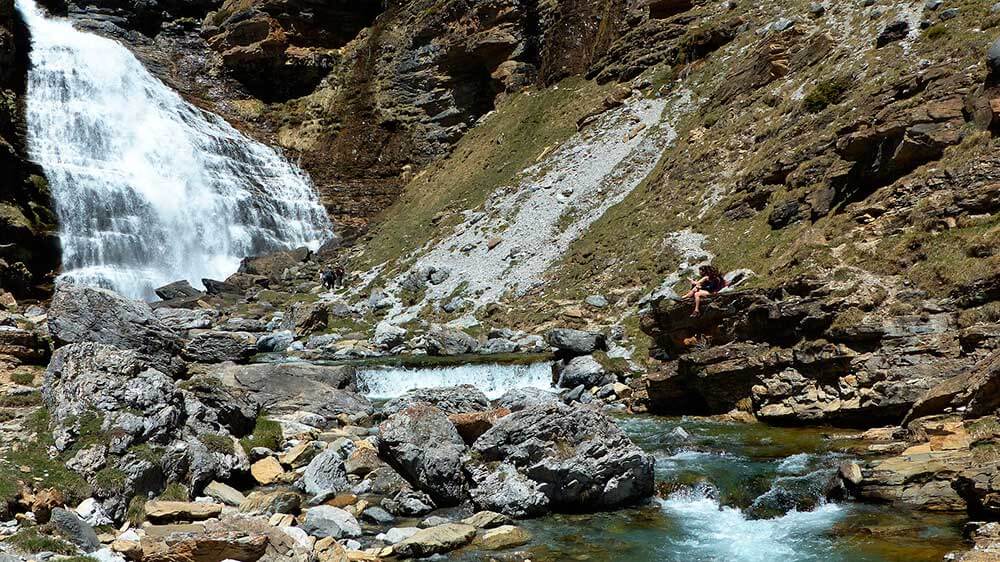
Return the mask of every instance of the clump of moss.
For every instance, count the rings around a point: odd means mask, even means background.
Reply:
[[[932,26],[925,31],[924,36],[927,40],[934,41],[946,37],[950,34],[949,30],[943,25],[939,25]]]
[[[16,384],[25,386],[32,385],[34,381],[34,374],[30,372],[26,371],[19,371],[13,373],[10,378],[12,382]]]
[[[163,492],[159,495],[158,499],[166,501],[190,501],[190,495],[188,489],[183,484],[177,483],[171,483],[166,486]]]
[[[127,478],[124,472],[117,468],[113,467],[105,467],[96,473],[93,478],[94,486],[106,495],[112,495],[120,493],[124,490],[127,483]]]
[[[829,106],[840,102],[852,85],[851,81],[847,78],[843,77],[839,77],[821,82],[806,95],[803,101],[804,108],[811,113],[817,113]]]
[[[139,495],[137,495],[132,497],[126,510],[125,519],[134,526],[138,526],[142,524],[146,517],[145,508],[146,498]]]
[[[76,553],[77,549],[72,544],[60,539],[43,535],[35,528],[27,528],[19,531],[10,537],[5,541],[19,550],[30,553],[45,552],[50,552],[67,555]]]
[[[62,458],[50,458],[47,452],[52,443],[52,437],[49,428],[49,416],[45,408],[41,408],[25,419],[25,428],[36,434],[33,439],[8,452],[0,462],[0,501],[11,501],[18,496],[18,481],[30,477],[37,488],[54,488],[64,493],[68,504],[75,504],[92,495],[91,488],[83,477],[66,468]],[[30,475],[20,473],[19,466],[27,466],[32,469]]]
[[[41,405],[41,395],[37,391],[24,394],[7,394],[0,396],[0,407],[29,407]]]
[[[206,433],[199,436],[199,440],[212,452],[224,455],[230,455],[234,454],[235,450],[232,440],[229,437],[217,434]]]
[[[256,447],[264,447],[273,450],[279,449],[283,440],[283,436],[280,424],[263,416],[257,418],[253,432],[247,437],[240,440],[240,444],[247,453],[252,449]]]

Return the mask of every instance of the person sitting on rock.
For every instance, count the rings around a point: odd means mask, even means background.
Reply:
[[[700,307],[701,299],[710,295],[716,294],[726,287],[726,282],[722,274],[714,266],[708,265],[704,265],[699,268],[700,279],[696,281],[692,279],[690,282],[693,288],[681,298],[694,298],[694,307],[691,317],[696,317],[700,315]]]

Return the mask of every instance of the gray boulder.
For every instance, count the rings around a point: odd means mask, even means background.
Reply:
[[[482,355],[503,354],[515,353],[519,350],[519,346],[514,342],[505,338],[494,338],[489,339],[478,348],[477,352]]]
[[[443,328],[432,329],[426,336],[428,354],[442,356],[450,356],[468,354],[474,353],[479,348],[479,342],[471,336],[459,330],[455,330]]]
[[[283,330],[260,337],[257,342],[257,350],[262,353],[281,352],[286,351],[295,339],[294,333],[288,330]]]
[[[108,290],[77,285],[59,285],[53,298],[48,315],[49,332],[58,345],[86,342],[95,342],[135,351],[148,359],[151,366],[172,376],[178,376],[184,372],[185,367],[180,358],[181,344],[179,336],[154,314],[151,308],[145,303],[128,299]]]
[[[467,449],[462,437],[443,411],[429,404],[419,402],[395,414],[380,425],[379,451],[381,457],[397,468],[402,475],[432,496],[439,505],[446,506],[456,505],[467,499],[467,486],[463,465]]]
[[[180,280],[158,288],[153,291],[161,300],[168,300],[182,298],[187,298],[200,296],[204,294],[203,292],[193,288],[187,280]]]
[[[574,388],[581,385],[588,389],[605,385],[616,381],[615,377],[605,371],[604,367],[591,355],[573,357],[569,362],[557,369],[558,375],[558,386],[562,388]],[[558,363],[554,368],[559,367]]]
[[[537,489],[548,497],[551,507],[557,510],[589,510],[609,508],[631,503],[650,496],[653,491],[653,458],[634,444],[610,418],[595,408],[552,403],[525,409],[502,418],[473,444],[473,448],[484,463],[498,462],[511,464],[521,475],[537,484]]]
[[[245,435],[251,432],[261,411],[261,405],[245,390],[222,384],[220,379],[209,374],[196,374],[181,385],[185,396],[185,407],[187,415],[187,425],[197,429],[199,433],[224,431],[236,435]]]
[[[219,329],[232,332],[243,332],[256,333],[266,331],[266,326],[260,319],[249,319],[234,317],[236,318],[229,318]]]
[[[239,362],[246,362],[256,353],[257,349],[252,338],[245,334],[219,331],[211,331],[199,334],[188,342],[183,351],[184,358],[189,361],[204,363],[219,363],[228,361]]]
[[[355,368],[351,366],[326,366],[301,363],[277,363],[242,365],[225,363],[215,366],[210,372],[225,384],[245,391],[268,412],[274,415],[290,414],[302,411],[322,416],[328,428],[336,423],[336,417],[341,414],[371,414],[375,411],[368,399],[353,391],[355,387]]]
[[[555,348],[564,356],[574,356],[591,354],[599,350],[606,350],[606,341],[603,334],[564,328],[550,330],[546,335],[546,343]]]
[[[992,43],[987,52],[987,61],[988,67],[992,75],[996,76],[1000,76],[1000,39],[997,39]],[[997,13],[1000,13],[999,9]]]
[[[96,533],[92,527],[71,511],[57,506],[52,510],[49,524],[56,533],[85,552],[91,552],[101,548],[101,543]]]
[[[541,490],[541,485],[520,472],[511,464],[502,463],[492,469],[481,467],[470,471],[474,486],[470,492],[473,503],[478,509],[493,511],[517,518],[527,518],[544,514],[549,510],[550,500]]]
[[[514,412],[537,405],[550,403],[559,401],[558,396],[554,393],[537,388],[531,387],[517,388],[506,391],[496,402],[496,407],[504,407]]]
[[[173,308],[164,307],[155,309],[154,314],[169,328],[178,333],[183,333],[188,330],[203,329],[211,327],[213,321],[217,315],[216,311],[201,308],[195,309]]]
[[[436,505],[432,498],[425,492],[408,489],[402,489],[390,497],[387,497],[382,500],[381,504],[386,510],[395,515],[403,517],[417,517],[428,513],[434,510]]]
[[[449,414],[486,411],[491,409],[490,402],[483,392],[471,384],[464,384],[450,387],[428,388],[414,389],[406,392],[401,396],[387,402],[382,408],[383,415],[389,416],[418,403],[428,403]]]
[[[343,460],[335,450],[329,448],[315,457],[307,466],[300,483],[307,495],[314,497],[319,495],[344,491],[350,488]]]
[[[605,308],[610,305],[607,298],[602,295],[595,295],[597,294],[588,296],[585,300],[585,303],[591,307],[600,309]]]
[[[319,538],[330,537],[335,539],[360,537],[362,533],[361,527],[354,516],[342,509],[326,505],[322,505],[308,509],[301,527],[311,535]]]
[[[148,359],[133,350],[124,350],[110,345],[98,343],[78,343],[63,347],[56,351],[46,372],[42,392],[43,401],[51,413],[57,449],[64,450],[72,444],[79,432],[79,425],[84,414],[101,417],[101,430],[116,436],[112,441],[113,452],[120,452],[132,444],[148,441],[167,443],[183,423],[185,416],[184,398],[170,377],[159,371],[148,367]]]

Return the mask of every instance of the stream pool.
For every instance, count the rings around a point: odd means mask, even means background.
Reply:
[[[823,500],[825,488],[840,462],[858,455],[865,445],[847,430],[829,428],[780,428],[757,424],[728,423],[701,418],[672,418],[643,415],[612,414],[626,433],[655,458],[656,477],[662,497],[636,507],[607,513],[554,515],[519,522],[534,535],[531,543],[516,550],[534,561],[553,562],[566,560],[650,562],[735,561],[911,562],[940,561],[945,554],[962,546],[960,515],[938,515],[906,511],[898,507]],[[377,401],[395,397],[411,389],[475,383],[489,398],[496,398],[508,389],[527,386],[549,388],[549,363],[528,364],[470,364],[419,369],[387,366],[362,367],[358,372],[359,388]],[[470,551],[452,554],[450,560],[504,560],[503,554]]]

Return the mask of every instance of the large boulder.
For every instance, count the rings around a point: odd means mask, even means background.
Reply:
[[[450,387],[422,388],[409,390],[399,397],[388,401],[382,408],[382,412],[388,416],[396,413],[408,407],[420,402],[428,403],[435,406],[447,414],[488,411],[491,407],[489,400],[482,391],[470,384],[464,384]]]
[[[556,402],[560,400],[557,395],[551,392],[541,389],[533,387],[525,387],[507,390],[501,397],[496,400],[496,406],[506,408],[514,412],[522,410],[536,405]]]
[[[306,513],[301,527],[311,535],[319,538],[328,537],[336,539],[360,537],[362,530],[356,518],[345,510],[327,505],[310,508]]]
[[[52,417],[56,446],[61,450],[68,448],[79,434],[81,425],[89,415],[96,417],[103,432],[116,436],[111,440],[112,452],[120,453],[132,444],[150,441],[168,443],[185,421],[184,397],[171,378],[163,373],[150,367],[148,359],[133,350],[127,350],[104,344],[87,342],[68,345],[57,350],[45,374],[42,397]]]
[[[324,494],[344,491],[349,489],[350,485],[347,480],[347,476],[344,461],[335,448],[331,447],[313,458],[305,469],[300,483],[305,492],[310,496],[319,496]]]
[[[562,388],[575,388],[582,385],[586,388],[598,387],[615,382],[616,378],[611,374],[591,355],[584,355],[571,358],[564,366],[556,362],[554,367],[558,378],[558,385]]]
[[[460,523],[447,523],[439,526],[422,529],[403,541],[393,545],[394,552],[404,557],[411,558],[422,558],[451,551],[468,544],[476,534],[476,527]]]
[[[86,342],[94,342],[112,345],[122,349],[134,350],[148,359],[151,366],[162,372],[175,376],[184,373],[184,363],[180,360],[181,344],[179,336],[157,317],[149,306],[145,303],[128,299],[108,290],[78,285],[66,284],[59,286],[53,298],[48,314],[49,332],[58,345]]]
[[[223,363],[213,368],[212,373],[224,384],[244,390],[270,414],[279,415],[303,411],[322,416],[329,426],[335,424],[338,414],[374,414],[373,405],[363,396],[355,392],[355,369],[351,366],[324,366],[301,363],[281,363],[238,365],[231,363]]]
[[[211,331],[198,334],[188,342],[183,351],[183,357],[189,361],[204,363],[220,363],[228,361],[237,362],[246,362],[256,353],[255,338],[246,334],[217,331]]]
[[[444,506],[456,505],[468,498],[467,486],[463,465],[467,452],[467,448],[461,436],[443,411],[429,404],[419,403],[408,407],[392,416],[380,425],[379,447],[382,458],[386,459],[407,478],[432,496],[437,503]]]
[[[442,327],[431,330],[426,336],[428,354],[442,356],[451,356],[469,354],[473,353],[479,348],[479,342],[471,336],[459,330],[448,329]]]
[[[590,354],[607,348],[605,336],[599,333],[590,332],[566,328],[560,328],[549,331],[546,335],[546,342],[552,347],[556,348],[561,355],[570,357]]]
[[[636,446],[610,417],[591,407],[553,403],[535,406],[502,418],[475,442],[473,448],[485,463],[508,463],[527,479],[536,483],[538,488],[549,500],[553,509],[588,510],[614,507],[638,501],[651,495],[653,491],[653,458]]]
[[[154,290],[155,294],[161,299],[165,301],[175,299],[195,297],[204,295],[204,293],[192,287],[187,280],[180,280],[158,288]]]

